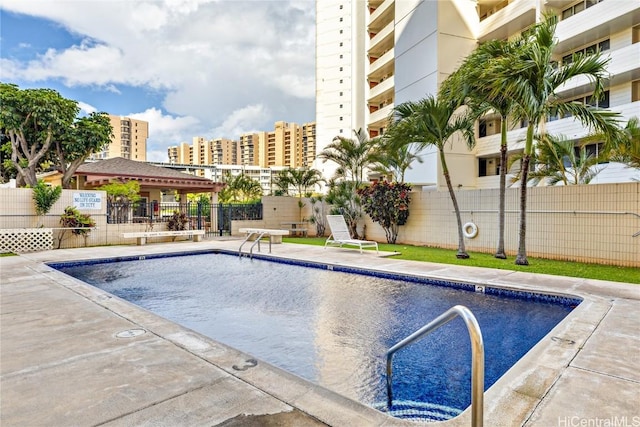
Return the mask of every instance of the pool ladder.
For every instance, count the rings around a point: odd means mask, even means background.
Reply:
[[[472,372],[471,399],[472,427],[483,427],[483,421],[484,373],[484,347],[482,335],[477,321],[475,317],[467,307],[460,305],[456,305],[445,312],[435,319],[393,346],[386,352],[387,389],[388,407],[391,408],[393,399],[392,390],[392,359],[395,352],[416,341],[422,337],[429,334],[450,321],[459,316],[463,319],[467,327],[471,341],[472,351]]]
[[[258,248],[258,251],[260,251],[260,240],[265,236],[266,232],[248,232],[247,236],[240,246],[238,252],[240,258],[243,255],[242,250],[243,245],[248,241],[254,236],[257,236],[255,240],[251,246],[248,255],[252,260],[253,253],[253,249],[257,244]],[[269,239],[269,253],[271,253],[271,239]]]

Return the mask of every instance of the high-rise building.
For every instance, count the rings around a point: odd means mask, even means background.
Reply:
[[[310,167],[315,157],[315,123],[297,124],[280,121],[275,123],[273,131],[242,134],[237,141],[224,138],[218,138],[208,141],[201,137],[194,137],[191,146],[184,142],[177,146],[172,146],[168,148],[169,163],[191,165],[233,165],[258,166],[262,168],[277,167],[289,167],[293,168]]]
[[[607,95],[598,105],[621,113],[625,120],[640,115],[640,2],[636,0],[445,0],[435,1],[409,0],[323,0],[316,2],[316,102],[317,148],[319,153],[336,135],[349,136],[353,129],[366,128],[371,137],[383,134],[389,116],[394,106],[406,101],[415,101],[437,92],[440,85],[478,44],[493,39],[506,39],[516,36],[542,19],[545,13],[555,13],[559,18],[556,34],[558,41],[554,59],[560,64],[570,60],[573,53],[600,50],[611,58],[608,68],[611,77],[607,83]],[[469,152],[461,142],[456,142],[449,148],[448,161],[456,186],[476,188],[498,187],[499,118],[488,116],[479,121],[476,148]],[[422,152],[423,163],[415,163],[404,178],[411,183],[445,185],[437,155],[433,149]],[[573,117],[550,117],[546,125],[547,132],[577,140],[588,133]],[[558,94],[565,99],[590,102],[591,89],[587,81],[577,79],[564,86]],[[591,182],[606,182],[629,179],[630,173],[611,164]],[[510,123],[508,138],[511,150],[523,149],[518,143],[524,132],[519,123]],[[319,168],[327,175],[327,166]],[[590,149],[597,150],[599,145],[595,144]]]
[[[109,115],[110,121],[113,131],[113,136],[110,142],[101,152],[91,155],[89,159],[96,160],[107,159],[117,157],[122,157],[126,159],[138,161],[146,161],[146,146],[149,133],[148,122],[114,115]]]

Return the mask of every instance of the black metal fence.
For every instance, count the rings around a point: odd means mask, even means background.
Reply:
[[[134,203],[108,203],[107,205],[107,220],[108,224],[143,223],[153,225],[157,223],[166,223],[173,217],[176,212],[185,214],[190,229],[206,230],[207,233],[223,235],[231,233],[231,220],[263,220],[263,207],[262,203],[252,204],[212,204],[200,202],[173,203],[169,202],[161,203],[156,202]]]

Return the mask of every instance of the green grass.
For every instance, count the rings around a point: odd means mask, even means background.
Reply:
[[[16,256],[15,255],[17,254],[11,253],[0,253],[0,257]]]
[[[405,245],[379,244],[380,251],[397,252],[401,254],[390,257],[396,259],[432,262],[437,263],[470,266],[555,275],[562,276],[595,279],[640,284],[640,269],[631,267],[623,267],[567,261],[563,261],[528,257],[529,266],[521,266],[515,265],[513,256],[505,260],[494,258],[492,254],[473,252],[468,252],[471,257],[465,260],[457,259],[455,250]],[[323,246],[326,238],[308,238],[284,237],[283,242]]]

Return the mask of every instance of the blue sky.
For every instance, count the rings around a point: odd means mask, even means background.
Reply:
[[[85,112],[100,111],[150,121],[150,135],[147,154],[150,161],[167,160],[166,147],[182,142],[189,142],[193,136],[237,138],[243,132],[272,129],[274,122],[280,120],[302,123],[315,120],[314,48],[315,22],[314,1],[172,0],[163,1],[153,0],[120,1],[114,0],[3,0],[0,6],[0,81],[17,84],[22,88],[53,88],[63,96],[78,101]]]

